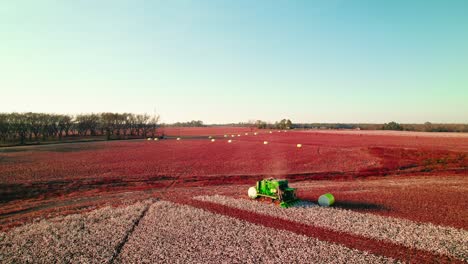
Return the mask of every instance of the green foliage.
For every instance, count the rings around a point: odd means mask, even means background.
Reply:
[[[255,122],[257,128],[262,129],[266,129],[268,126],[267,122],[265,122],[261,120],[257,120],[256,123]]]
[[[393,121],[392,122],[386,123],[383,125],[382,129],[385,130],[393,130],[402,131],[403,129],[403,128],[400,124]]]
[[[287,119],[283,119],[278,122],[278,121],[273,124],[270,124],[266,122],[261,120],[257,120],[255,123],[255,126],[260,129],[268,129],[266,128],[275,129],[292,129],[294,125],[293,124],[291,120]]]
[[[291,120],[287,119],[282,119],[281,121],[277,122],[275,122],[275,124],[274,128],[281,129],[288,129],[292,128],[293,124],[292,124]]]

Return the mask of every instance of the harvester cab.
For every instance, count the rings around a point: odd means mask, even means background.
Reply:
[[[287,180],[280,179],[268,178],[257,182],[255,186],[250,187],[248,191],[249,198],[255,199],[259,197],[267,197],[280,202],[280,206],[285,208],[290,206],[297,201],[296,192],[296,188],[289,188]]]

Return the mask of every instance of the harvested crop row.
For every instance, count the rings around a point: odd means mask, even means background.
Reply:
[[[5,263],[78,263],[103,263],[109,260],[114,253],[117,246],[125,236],[128,231],[141,214],[148,202],[141,202],[125,207],[114,208],[107,207],[84,214],[78,214],[55,218],[25,225],[15,228],[7,233],[0,233],[0,262]]]
[[[263,227],[233,218],[208,212],[187,205],[177,205],[171,202],[161,201],[152,205],[147,214],[142,220],[122,250],[117,261],[123,263],[248,263],[271,263],[275,262],[286,263],[294,262],[299,263],[384,263],[393,262],[392,259],[373,255],[368,253],[321,241],[316,239],[286,231]]]
[[[21,160],[21,167],[12,162],[3,163],[0,167],[0,184],[7,184],[13,187],[17,184],[45,183],[54,186],[58,183],[78,180],[85,181],[90,181],[125,177],[125,179],[141,179],[169,177],[183,177],[222,175],[239,175],[291,173],[298,173],[358,171],[379,166],[379,160],[364,149],[351,148],[345,149],[321,147],[305,147],[298,151],[296,147],[280,144],[266,146],[259,142],[241,142],[234,139],[230,145],[224,139],[211,142],[207,140],[163,140],[156,142],[152,141],[93,143],[81,143],[75,152],[61,152],[58,148],[49,147],[39,155],[33,151],[29,152],[9,153],[2,156],[7,159]],[[100,146],[93,149],[92,146]]]
[[[213,196],[200,196],[193,198],[202,201],[210,202],[254,212],[310,225],[317,226],[333,230],[391,242],[409,247],[438,253],[454,257],[463,260],[468,260],[468,246],[466,243],[468,236],[468,231],[448,227],[436,226],[429,223],[418,223],[406,220],[361,213],[341,209],[316,207],[310,208],[292,208],[284,209],[267,204],[255,202],[223,196],[215,195]]]

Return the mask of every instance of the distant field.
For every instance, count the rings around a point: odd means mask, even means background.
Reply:
[[[171,139],[95,142],[7,148],[0,149],[0,226],[8,240],[11,234],[28,234],[31,230],[18,230],[16,226],[31,222],[34,218],[47,219],[77,213],[85,215],[107,205],[123,208],[129,204],[148,199],[165,200],[150,207],[148,215],[163,213],[169,220],[179,216],[192,217],[198,221],[212,221],[215,226],[230,223],[240,229],[245,228],[259,233],[258,225],[294,233],[294,239],[319,239],[310,241],[317,249],[330,246],[319,241],[357,250],[356,252],[343,251],[341,256],[363,261],[362,252],[370,252],[368,261],[387,262],[395,259],[418,262],[467,260],[463,247],[456,241],[467,234],[468,226],[468,188],[468,137],[463,134],[452,136],[437,133],[353,131],[300,131],[254,130],[232,127],[204,127],[200,128],[165,128],[164,133]],[[349,223],[342,231],[336,222],[332,227],[301,221],[299,216],[295,219],[282,219],[275,225],[275,216],[268,216],[255,205],[260,203],[246,199],[247,188],[263,177],[277,177],[289,179],[292,186],[297,187],[300,198],[314,202],[323,193],[332,192],[337,200],[337,212],[310,210],[311,217],[320,217],[323,213],[337,216],[349,211],[353,218],[379,222],[375,232],[397,232],[391,237],[385,236],[382,243],[379,234],[358,233]],[[123,247],[118,246],[118,238],[113,237],[111,248],[103,249],[107,258],[111,258],[113,249],[119,248],[117,261],[130,261],[140,255],[132,246],[146,240],[144,232],[162,232],[157,223],[143,215],[141,223]],[[406,237],[393,225],[386,222],[387,218],[413,225],[424,224],[424,232],[433,232],[431,225],[436,225],[439,231],[451,228],[447,239],[454,241],[452,246],[422,247],[428,238]],[[150,261],[163,261],[172,246],[185,247],[184,243],[175,245],[155,238],[154,244],[169,248],[158,255],[151,255]],[[183,230],[176,234],[177,226],[169,227],[168,240],[185,235]],[[309,254],[303,258],[325,261],[331,256]],[[270,222],[263,222],[249,213],[250,207]],[[207,227],[194,232],[206,232],[215,236],[216,232]],[[241,250],[247,243],[245,238],[235,243]],[[295,261],[285,256],[277,256],[276,260]],[[236,208],[237,201],[247,203],[244,208]],[[291,228],[284,229],[280,223],[290,223]],[[154,252],[149,245],[141,252]],[[197,261],[188,254],[184,261]],[[432,236],[436,244],[446,243]],[[346,233],[341,239],[337,231]],[[172,203],[182,206],[174,209]],[[273,245],[271,252],[279,250]],[[220,216],[219,221],[210,218]],[[125,236],[123,231],[116,236]]]
[[[468,133],[444,132],[426,132],[404,131],[380,130],[295,130],[308,133],[313,133],[336,134],[365,135],[392,136],[415,137],[428,137],[432,138],[447,137],[466,138],[468,137]]]
[[[226,134],[231,133],[242,133],[256,131],[256,128],[241,127],[219,126],[214,127],[160,127],[158,133],[163,133],[170,136],[217,136]]]

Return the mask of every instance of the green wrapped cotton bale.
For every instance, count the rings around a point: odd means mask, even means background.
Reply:
[[[330,193],[328,193],[320,196],[318,200],[318,204],[321,206],[326,206],[324,207],[332,206],[334,204],[335,200],[334,196]]]

